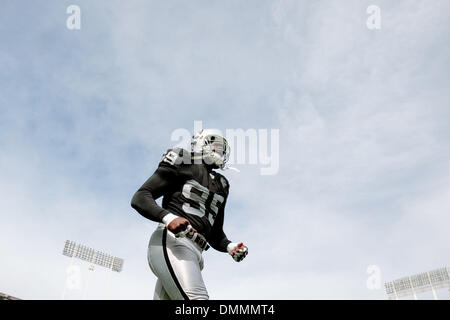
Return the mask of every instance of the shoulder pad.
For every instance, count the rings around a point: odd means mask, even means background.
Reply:
[[[224,189],[229,189],[229,183],[227,179],[221,174],[217,172],[214,173],[218,176],[218,179],[222,185]]]
[[[190,153],[187,151],[181,148],[171,148],[173,149],[168,149],[163,155],[161,161],[161,163],[167,163],[171,165],[174,165],[189,164],[190,160]]]

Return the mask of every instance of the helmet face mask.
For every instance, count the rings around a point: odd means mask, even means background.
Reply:
[[[200,157],[205,163],[209,165],[213,165],[221,169],[224,168],[229,158],[230,150],[228,143],[219,131],[211,129],[205,129],[194,135],[191,141],[191,152],[194,153],[194,157]]]

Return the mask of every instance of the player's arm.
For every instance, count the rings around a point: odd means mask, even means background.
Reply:
[[[212,247],[217,250],[221,252],[227,252],[227,245],[232,242],[228,239],[223,230],[224,216],[224,211],[223,206],[219,211],[219,212],[216,218],[212,227],[210,235],[210,239],[208,241],[211,246]]]
[[[248,249],[242,242],[238,243],[234,243],[229,240],[225,234],[223,230],[224,216],[224,207],[222,207],[217,216],[211,231],[211,235],[210,237],[209,244],[215,249],[222,252],[228,252],[232,256],[235,261],[240,262],[245,258],[248,253]]]
[[[177,171],[175,167],[169,164],[162,162],[154,173],[138,190],[134,195],[131,201],[131,206],[141,215],[146,218],[156,222],[161,222],[165,224],[171,232],[176,233],[180,232],[186,229],[189,224],[188,220],[173,214],[167,210],[159,206],[156,202],[158,198],[170,191],[177,178]]]
[[[162,222],[163,218],[171,213],[157,204],[155,200],[159,198],[166,193],[170,191],[171,185],[176,178],[176,170],[160,164],[158,168],[154,173],[137,191],[134,195],[131,201],[131,206],[141,215],[146,218],[156,222]]]

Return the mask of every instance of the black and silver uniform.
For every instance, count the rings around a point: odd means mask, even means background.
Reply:
[[[204,236],[210,245],[215,249],[223,252],[227,252],[227,246],[230,242],[223,231],[224,210],[229,191],[229,185],[227,179],[222,175],[212,170],[210,166],[203,163],[195,164],[190,161],[191,153],[183,149],[175,148],[167,151],[154,174],[150,177],[134,195],[131,204],[141,215],[153,221],[162,222],[163,217],[170,213],[186,218],[197,231]],[[163,195],[162,208],[154,201]]]

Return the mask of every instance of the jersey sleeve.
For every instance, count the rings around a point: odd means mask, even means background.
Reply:
[[[231,242],[227,237],[223,230],[224,218],[224,214],[225,202],[224,205],[221,207],[212,227],[210,235],[209,244],[215,249],[221,252],[227,252],[227,247],[230,242],[231,244]]]
[[[179,168],[177,154],[177,150],[172,149],[167,151],[163,156],[163,158],[157,169],[153,174],[137,191],[134,195],[131,201],[131,206],[141,215],[146,218],[156,222],[162,222],[162,219],[170,212],[157,204],[155,200],[167,193],[169,193],[177,182],[179,175]]]

